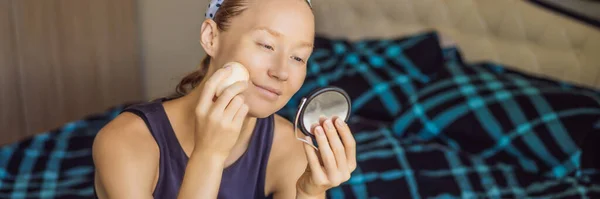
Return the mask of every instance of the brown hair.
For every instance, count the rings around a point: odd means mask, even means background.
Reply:
[[[224,0],[217,11],[214,16],[213,19],[217,25],[217,28],[221,31],[225,31],[229,28],[230,24],[231,18],[241,14],[242,12],[246,10],[246,0]],[[202,60],[200,64],[199,69],[185,76],[176,87],[176,95],[173,97],[180,97],[186,94],[200,83],[206,74],[211,58],[208,54]]]

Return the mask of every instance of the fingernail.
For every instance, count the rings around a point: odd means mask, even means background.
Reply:
[[[321,122],[324,123],[328,118],[325,116],[320,116],[319,119],[320,124]]]
[[[325,123],[328,129],[330,130],[334,130],[335,128],[333,125],[332,121],[328,119],[328,120],[325,121]]]
[[[310,131],[311,132],[317,131],[316,130],[316,126],[317,128],[318,124],[313,124],[312,126],[311,124]],[[315,133],[310,133],[313,134]]]
[[[316,129],[317,135],[319,136],[323,136],[323,130],[321,126],[318,126]]]
[[[230,65],[231,67],[231,64],[227,64],[222,68],[224,68],[228,70],[232,69],[231,68]]]
[[[337,118],[336,121],[337,125],[342,126],[343,126],[343,123],[341,118]]]

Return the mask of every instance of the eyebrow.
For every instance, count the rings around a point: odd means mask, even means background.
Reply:
[[[283,34],[279,32],[266,27],[257,27],[259,28],[255,28],[254,31],[264,31],[270,34],[275,37],[282,37],[283,35]],[[314,47],[313,43],[311,42],[302,41],[300,44],[301,47],[312,48]]]
[[[310,42],[301,42],[300,46],[302,47],[309,48],[313,48],[314,47],[312,43]]]
[[[281,34],[281,33],[266,27],[259,27],[254,29],[256,31],[263,31],[267,32],[272,35],[276,37],[280,37],[284,34]]]

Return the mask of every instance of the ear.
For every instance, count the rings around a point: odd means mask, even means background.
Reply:
[[[218,32],[217,25],[212,19],[208,19],[203,21],[203,23],[201,27],[200,42],[204,50],[209,56],[214,57],[214,55],[217,50],[217,46],[218,46],[217,42]]]

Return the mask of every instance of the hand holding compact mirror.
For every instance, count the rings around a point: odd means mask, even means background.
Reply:
[[[320,118],[324,117],[332,119],[335,117],[342,119],[347,122],[350,114],[351,106],[351,101],[347,93],[343,89],[336,87],[330,86],[315,90],[301,100],[295,120],[294,125],[294,132],[297,139],[308,144],[317,150],[319,149],[316,145],[308,140],[303,139],[304,136],[298,134],[297,128],[306,136],[310,136],[314,140],[316,140],[312,131],[315,124],[320,125]]]

